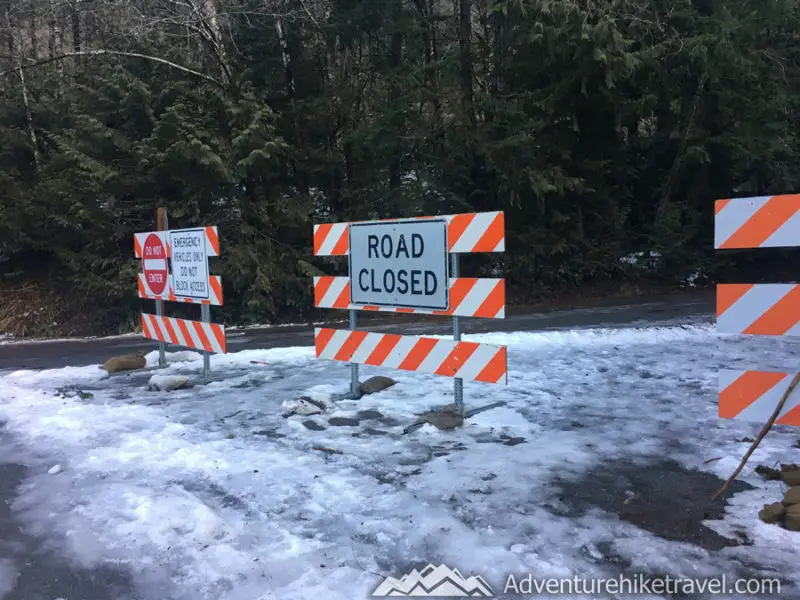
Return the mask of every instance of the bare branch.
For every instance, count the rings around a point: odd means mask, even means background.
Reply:
[[[225,88],[225,84],[217,79],[199,71],[189,68],[159,57],[133,52],[109,50],[83,50],[85,51],[71,52],[62,54],[49,58],[21,65],[19,68],[26,70],[70,58],[75,58],[81,56],[119,56],[142,59],[161,64],[190,75],[200,78],[213,84],[221,88]],[[4,77],[18,70],[16,69],[0,72],[0,77]]]

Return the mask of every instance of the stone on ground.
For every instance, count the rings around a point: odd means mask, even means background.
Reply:
[[[781,472],[781,478],[787,485],[792,486],[800,486],[800,469],[793,470],[786,470]]]
[[[794,504],[788,508],[785,515],[784,524],[785,528],[792,531],[800,531],[800,504]]]
[[[142,355],[132,354],[130,355],[124,355],[113,357],[104,362],[102,366],[109,374],[119,372],[142,369],[146,367],[146,358]]]
[[[783,504],[787,506],[800,504],[800,487],[792,487],[784,493]]]
[[[189,384],[189,377],[182,375],[153,375],[148,382],[148,389],[151,391],[172,391],[186,388]]]
[[[379,392],[391,387],[397,383],[396,381],[388,377],[382,376],[374,376],[359,384],[359,388],[362,394],[371,394]]]
[[[284,417],[289,417],[293,415],[310,416],[320,414],[324,412],[325,406],[320,402],[307,397],[303,397],[295,401],[287,401],[283,403],[284,412],[282,413]]]
[[[763,509],[758,514],[759,519],[766,523],[772,524],[780,522],[786,511],[786,507],[781,503],[773,503],[771,504],[765,504]]]
[[[441,430],[451,430],[463,425],[463,419],[458,410],[456,404],[450,404],[437,411],[432,411],[421,414],[415,423],[418,424],[428,423]]]

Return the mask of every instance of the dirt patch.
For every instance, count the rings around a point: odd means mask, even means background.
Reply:
[[[7,334],[16,338],[37,337],[60,337],[78,335],[90,335],[92,330],[96,328],[97,314],[92,310],[84,310],[84,306],[70,306],[63,293],[40,284],[28,283],[10,284],[6,282],[0,286],[3,301],[0,305],[0,334]],[[84,302],[85,298],[79,294],[80,302]],[[103,327],[101,332],[106,333]]]
[[[618,515],[621,519],[668,540],[691,543],[710,551],[746,544],[747,539],[733,540],[722,536],[702,524],[706,520],[722,519],[726,502],[734,493],[753,489],[750,485],[737,480],[719,501],[712,502],[710,498],[724,482],[712,474],[687,469],[675,462],[668,461],[642,466],[626,461],[618,461],[593,470],[580,480],[558,483],[561,493],[559,499],[566,508],[564,516],[582,516],[589,508],[598,508]]]

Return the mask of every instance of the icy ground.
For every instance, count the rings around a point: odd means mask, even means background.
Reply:
[[[565,508],[564,482],[582,482],[584,498],[607,493],[592,487],[591,471],[624,459],[636,466],[670,460],[726,478],[735,468],[759,425],[720,420],[716,415],[716,372],[720,367],[792,369],[799,345],[785,340],[718,336],[709,325],[477,335],[468,338],[509,345],[509,386],[464,382],[468,409],[505,399],[508,405],[475,415],[462,430],[444,433],[429,426],[404,436],[402,430],[421,412],[452,402],[452,379],[362,368],[362,379],[374,374],[392,375],[399,385],[357,401],[342,401],[326,415],[282,417],[282,402],[303,396],[325,401],[346,389],[350,374],[345,364],[314,360],[312,347],[249,351],[211,358],[216,381],[178,392],[148,392],[150,372],[108,377],[98,366],[5,374],[0,382],[0,420],[16,444],[13,456],[32,470],[12,507],[32,535],[43,535],[81,566],[111,564],[134,573],[138,597],[150,600],[358,600],[368,598],[384,576],[400,577],[413,567],[443,563],[467,575],[481,575],[500,596],[508,573],[540,577],[613,577],[622,572],[694,577],[781,577],[784,598],[798,598],[797,535],[756,520],[760,505],[780,499],[783,485],[753,475],[755,464],[800,461],[798,428],[775,428],[753,458],[742,479],[757,487],[735,494],[722,519],[705,523],[719,534],[748,543],[712,550],[659,537],[596,507],[578,514]],[[199,375],[202,363],[192,352],[174,355],[166,373]],[[0,563],[0,599],[16,568],[13,560]]]

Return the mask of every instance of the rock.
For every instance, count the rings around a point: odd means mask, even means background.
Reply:
[[[324,453],[333,455],[334,454],[342,454],[344,453],[340,451],[335,449],[319,446],[313,446],[312,449],[318,451],[324,452]]]
[[[151,391],[172,391],[186,388],[189,384],[189,377],[181,375],[153,375],[148,382],[148,389]]]
[[[356,417],[361,420],[378,420],[383,418],[383,414],[376,410],[364,410],[357,413]]]
[[[284,409],[283,416],[288,417],[294,415],[309,416],[323,413],[323,411],[318,405],[302,398],[298,400],[290,402],[284,402],[283,405]]]
[[[769,467],[762,465],[756,466],[755,472],[763,477],[768,480],[781,480],[783,474],[779,470]]]
[[[326,427],[324,427],[313,420],[309,419],[302,422],[303,425],[309,430],[314,431],[324,431]]]
[[[784,526],[788,529],[792,531],[800,531],[800,504],[796,504],[791,506],[790,506],[786,512],[784,519]]]
[[[357,418],[335,417],[328,420],[329,425],[334,426],[358,426],[360,422]]]
[[[785,492],[784,497],[782,503],[787,506],[800,504],[800,487],[793,487]]]
[[[359,388],[362,394],[371,394],[376,393],[393,386],[398,382],[388,377],[382,376],[374,376],[359,384]]]
[[[758,514],[759,519],[766,523],[772,524],[777,523],[781,520],[786,511],[786,507],[780,503],[774,503],[770,504],[765,504],[762,510]]]
[[[381,430],[368,427],[364,429],[363,433],[364,435],[377,436],[384,436],[388,435],[388,432]]]
[[[109,374],[119,372],[143,369],[146,367],[146,360],[144,356],[139,354],[133,354],[129,355],[123,355],[114,357],[104,362],[102,366]]]
[[[323,412],[328,409],[328,405],[324,401],[312,398],[308,396],[301,396],[300,400],[314,405],[318,407]]]
[[[456,405],[451,404],[446,406],[439,411],[432,411],[424,413],[417,420],[414,425],[428,423],[441,430],[451,430],[463,425],[463,419],[459,413]]]
[[[795,470],[791,471],[783,471],[781,474],[781,478],[783,482],[790,486],[800,486],[800,470]]]
[[[503,442],[502,441],[503,445],[510,446],[512,447],[526,442],[525,438],[519,437],[511,437],[507,439],[506,438]]]

